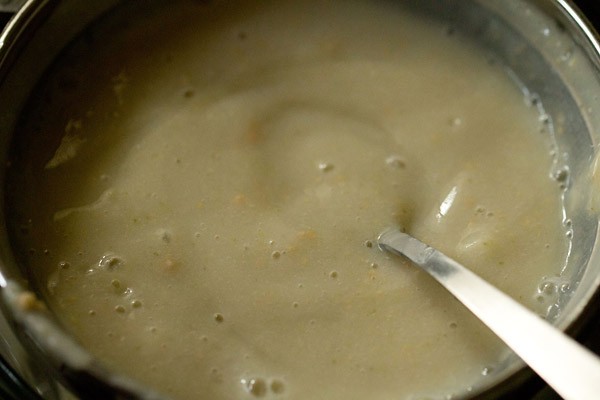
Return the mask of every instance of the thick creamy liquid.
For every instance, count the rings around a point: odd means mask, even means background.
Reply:
[[[485,52],[441,24],[418,18],[392,3],[360,1],[333,2],[284,0],[240,3],[186,1],[145,10],[110,18],[75,43],[42,84],[27,113],[20,135],[24,136],[9,172],[9,204],[18,256],[67,328],[94,354],[110,366],[178,399],[238,399],[259,397],[279,399],[401,399],[455,395],[488,378],[506,354],[505,347],[435,282],[411,264],[380,252],[373,241],[384,228],[398,225],[457,259],[513,297],[543,315],[549,306],[568,252],[559,185],[550,178],[550,142],[537,113],[499,63],[491,63]]]

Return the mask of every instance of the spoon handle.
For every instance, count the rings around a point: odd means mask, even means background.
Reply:
[[[396,229],[392,229],[381,234],[378,240],[380,248],[406,257],[426,271],[447,289],[497,335],[564,399],[571,400],[596,400],[600,398],[600,360],[596,355],[544,320],[454,260],[433,248]]]

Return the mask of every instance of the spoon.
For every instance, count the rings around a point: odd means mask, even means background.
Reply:
[[[379,248],[392,253],[404,256],[427,272],[448,290],[514,351],[526,363],[559,394],[566,400],[598,400],[600,396],[600,358],[568,336],[451,258],[411,236],[395,228],[383,232],[378,239]]]

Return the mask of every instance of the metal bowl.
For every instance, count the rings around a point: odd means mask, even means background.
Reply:
[[[539,108],[547,123],[546,130],[556,138],[557,148],[554,174],[564,183],[565,224],[572,234],[572,245],[564,275],[571,283],[556,294],[555,303],[548,311],[548,319],[559,328],[575,334],[595,312],[600,283],[600,248],[598,235],[600,203],[600,165],[596,149],[600,140],[600,45],[593,30],[579,11],[568,0],[404,0],[407,6],[441,19],[450,27],[474,38],[496,62],[501,63],[526,89],[526,98]],[[6,216],[12,212],[5,206],[3,191],[0,218],[4,222],[0,237],[0,282],[3,311],[19,341],[27,350],[26,354],[17,352],[18,343],[8,341],[22,372],[47,398],[62,398],[54,382],[60,382],[78,395],[88,398],[129,398],[160,399],[160,395],[140,384],[106,369],[72,338],[50,312],[26,302],[32,289],[27,281],[27,273],[16,263],[6,225]],[[6,27],[0,39],[0,162],[6,163],[13,148],[19,116],[40,77],[72,39],[83,32],[89,24],[125,0],[28,0]],[[464,394],[465,398],[495,398],[517,388],[532,374],[517,357],[510,354],[485,382]],[[0,184],[4,189],[6,171],[1,171]]]

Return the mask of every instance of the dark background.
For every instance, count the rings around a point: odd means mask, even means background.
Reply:
[[[575,0],[574,2],[595,26],[596,26],[597,30],[600,30],[600,0]]]

